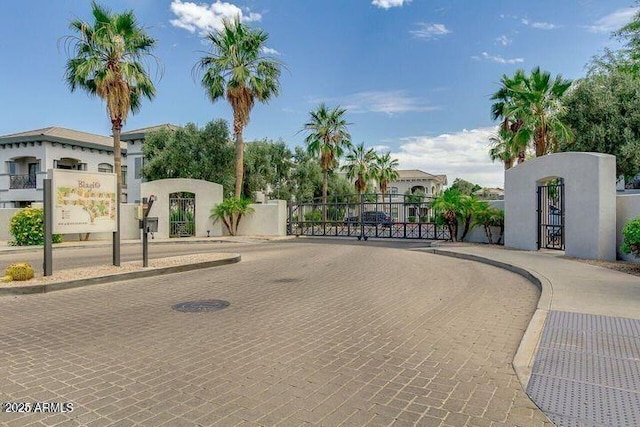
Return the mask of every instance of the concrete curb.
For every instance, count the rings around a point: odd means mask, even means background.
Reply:
[[[134,279],[150,277],[158,275],[175,273],[219,266],[241,262],[241,255],[234,254],[230,256],[222,259],[165,267],[152,268],[145,270],[121,273],[98,277],[46,284],[16,287],[0,287],[0,296],[7,295],[19,295],[43,293],[80,287]]]
[[[542,334],[548,313],[550,309],[553,296],[553,290],[552,283],[542,274],[534,270],[484,257],[442,249],[425,249],[425,251],[438,255],[447,256],[481,263],[504,269],[519,275],[528,280],[540,289],[541,293],[536,310],[523,336],[513,360],[512,365],[525,391],[526,391],[530,378],[535,356]]]

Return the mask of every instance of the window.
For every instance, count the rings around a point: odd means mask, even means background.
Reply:
[[[121,165],[121,176],[122,188],[127,188],[127,166],[125,165]]]
[[[111,164],[105,163],[100,163],[98,166],[98,172],[107,173],[113,173],[113,167]]]
[[[9,175],[16,175],[16,163],[13,161],[7,161],[6,164],[7,165],[6,168]]]
[[[398,187],[391,187],[391,194],[398,194]]]
[[[140,179],[142,178],[143,158],[141,157],[136,157],[134,160],[134,178],[136,179]]]

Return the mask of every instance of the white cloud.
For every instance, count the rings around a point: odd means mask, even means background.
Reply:
[[[551,30],[556,28],[558,27],[554,24],[546,22],[539,22],[531,21],[525,18],[524,18],[520,20],[523,24],[531,27],[536,29],[547,30]]]
[[[588,30],[595,33],[608,33],[617,30],[631,21],[635,15],[639,12],[640,8],[621,8],[603,17],[595,22],[594,25],[586,27]]]
[[[391,116],[395,114],[410,112],[420,112],[437,110],[440,107],[429,105],[425,99],[409,96],[403,91],[367,91],[341,97],[331,99],[320,100],[338,103],[350,113],[384,113]],[[314,103],[320,101],[315,98]]]
[[[372,147],[371,148],[378,153],[384,153],[389,151],[391,146],[387,145],[379,144],[381,145],[375,145]]]
[[[401,169],[420,169],[433,174],[447,174],[450,185],[457,176],[485,187],[499,187],[504,188],[504,166],[499,162],[493,163],[489,157],[489,139],[496,131],[496,127],[487,127],[434,136],[413,136],[400,139],[400,147],[398,152],[392,152],[392,157],[397,158]]]
[[[501,45],[503,46],[507,46],[511,44],[512,42],[511,38],[510,40],[506,35],[501,35],[500,37],[496,38],[496,42]]]
[[[267,47],[262,47],[262,52],[269,55],[281,55],[281,53],[275,49]]]
[[[394,7],[400,7],[411,2],[411,0],[373,0],[371,4],[380,8],[387,9]]]
[[[503,64],[510,64],[523,63],[525,59],[521,58],[516,58],[506,59],[499,55],[491,55],[486,52],[482,52],[481,57],[477,56],[472,56],[472,59],[478,60],[483,59],[489,60],[495,62]]]
[[[435,23],[427,23],[422,22],[418,23],[419,29],[415,30],[411,30],[410,33],[416,38],[431,40],[437,39],[441,36],[451,33],[451,31],[443,24]]]
[[[202,35],[222,29],[224,19],[233,19],[238,17],[245,22],[261,21],[261,14],[250,12],[247,8],[246,13],[240,8],[234,4],[218,0],[214,3],[209,4],[203,3],[184,2],[180,0],[172,0],[170,7],[172,12],[178,17],[170,22],[173,26],[185,29],[193,33],[197,31]]]

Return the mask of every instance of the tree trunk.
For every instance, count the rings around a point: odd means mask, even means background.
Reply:
[[[472,215],[467,215],[467,217],[465,219],[464,225],[463,232],[459,240],[462,241],[465,239],[469,231],[472,217]]]
[[[235,109],[234,111],[234,132],[236,153],[235,164],[235,197],[239,199],[242,195],[243,175],[243,158],[244,154],[243,129],[243,125],[238,113]]]
[[[323,172],[323,176],[322,199],[322,221],[325,222],[327,221],[327,204],[328,182],[328,170],[324,168]]]
[[[112,131],[114,143],[114,171],[116,175],[116,195],[115,199],[116,207],[116,232],[113,233],[113,266],[120,266],[120,206],[122,194],[121,144],[120,137],[122,126],[122,118],[117,118],[112,120]]]

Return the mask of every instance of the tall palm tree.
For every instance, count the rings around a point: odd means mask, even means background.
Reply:
[[[315,110],[310,112],[310,120],[304,124],[302,131],[307,132],[307,136],[305,140],[308,152],[312,155],[318,157],[323,172],[322,203],[326,208],[328,187],[328,173],[335,168],[346,147],[350,144],[350,135],[347,129],[348,124],[345,119],[346,110],[338,106],[329,110],[323,102]],[[323,209],[323,221],[326,221],[326,209]]]
[[[501,86],[490,98],[495,101],[491,107],[491,115],[493,120],[500,120],[498,139],[502,140],[498,142],[491,141],[494,146],[490,154],[493,161],[499,159],[504,161],[510,157],[511,153],[515,153],[519,163],[523,162],[525,158],[525,153],[530,140],[526,135],[517,133],[522,126],[522,120],[514,115],[512,111],[515,107],[517,89],[527,77],[523,70],[518,69],[512,78],[504,74],[500,80]],[[513,165],[511,161],[509,168]],[[505,170],[508,169],[505,164]]]
[[[148,70],[144,66],[150,58],[155,59],[151,52],[156,43],[139,25],[133,12],[114,13],[93,1],[91,4],[94,23],[89,23],[79,20],[71,21],[70,27],[74,34],[65,38],[67,50],[71,55],[66,64],[65,78],[72,92],[79,88],[85,90],[88,94],[97,96],[105,101],[111,123],[114,143],[114,171],[117,179],[116,202],[118,219],[117,230],[114,234],[114,265],[120,265],[119,255],[120,235],[120,202],[122,187],[120,134],[129,112],[135,113],[140,109],[142,98],[153,99],[156,92]]]
[[[366,191],[370,180],[374,178],[376,157],[376,152],[372,149],[365,150],[364,143],[355,146],[348,144],[349,151],[345,156],[345,164],[340,168],[347,173],[347,178],[352,181],[359,196],[359,203],[362,207],[363,199],[363,195]],[[362,222],[362,209],[358,209],[359,222]]]
[[[505,116],[513,117],[521,121],[521,125],[516,131],[519,140],[527,139],[533,142],[533,146],[537,157],[547,154],[552,151],[559,140],[572,141],[575,137],[570,128],[560,118],[565,109],[561,101],[563,96],[571,86],[573,82],[564,79],[559,75],[552,79],[549,72],[542,71],[537,67],[532,70],[530,75],[518,81],[514,86],[509,88],[512,102],[505,106],[504,112]]]
[[[374,166],[374,176],[377,181],[384,200],[384,197],[387,191],[389,183],[399,178],[398,168],[399,164],[397,159],[391,157],[390,153],[388,152],[382,155],[376,155],[376,160]]]
[[[439,196],[434,199],[431,203],[431,207],[437,214],[441,214],[449,230],[451,241],[457,241],[458,227],[458,221],[459,219],[465,211],[465,202],[467,197],[454,188],[448,188]]]
[[[503,162],[505,171],[511,168],[522,150],[518,147],[515,146],[514,141],[515,135],[511,130],[507,129],[499,128],[497,133],[489,138],[491,147],[489,151],[489,155],[492,161],[498,160]]]
[[[244,152],[243,129],[249,123],[250,113],[256,100],[265,104],[273,97],[279,95],[279,79],[281,72],[281,64],[276,60],[264,55],[268,34],[260,29],[253,30],[237,18],[233,20],[224,19],[222,29],[208,34],[205,39],[211,43],[211,53],[199,60],[194,69],[198,73],[202,73],[201,83],[211,101],[215,102],[222,97],[226,98],[233,110],[233,129],[236,149],[235,168],[235,197],[240,198],[243,186],[243,160]]]

